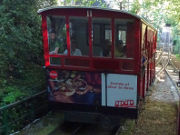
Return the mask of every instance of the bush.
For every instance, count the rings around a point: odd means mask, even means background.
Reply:
[[[20,0],[2,0],[0,3],[0,59],[1,57],[0,64],[0,85],[1,83],[0,92],[0,106],[13,102],[20,99],[25,96],[29,96],[39,91],[43,91],[45,87],[45,73],[42,67],[44,65],[43,56],[42,36],[41,29],[41,16],[37,14],[37,9],[41,8],[55,4],[55,0],[26,0],[28,1]]]

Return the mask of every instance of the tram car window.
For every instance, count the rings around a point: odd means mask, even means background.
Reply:
[[[123,19],[116,19],[115,22],[115,38],[116,36],[115,44],[115,48],[114,52],[115,52],[114,54],[116,58],[133,58],[134,54],[133,56],[133,50],[135,45],[134,43],[135,33],[133,29],[130,29],[133,27],[134,23],[134,21],[133,20]]]
[[[93,26],[93,56],[104,57],[111,57],[112,36],[111,23],[111,19],[107,18],[93,18],[93,22],[92,20]]]
[[[70,31],[71,47],[71,55],[74,56],[87,56],[89,55],[89,51],[88,34],[88,18],[84,17],[70,17]]]
[[[67,51],[66,38],[66,30],[65,17],[57,16],[47,16],[47,21],[48,37],[48,43],[49,53],[50,55],[59,54],[67,55],[66,49]],[[60,58],[55,57],[51,57],[50,60],[50,64],[55,65],[60,65],[61,63]]]
[[[53,16],[48,16],[47,19],[48,35],[49,52],[51,54],[63,54],[67,47],[66,44],[66,30],[65,17]]]

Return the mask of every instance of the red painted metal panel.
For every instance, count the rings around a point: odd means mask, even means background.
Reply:
[[[114,58],[114,50],[115,46],[114,48],[115,44],[114,45],[115,37],[115,22],[113,17],[111,26],[112,30],[112,45],[111,50],[112,58]]]
[[[137,72],[141,70],[141,33],[140,35],[141,30],[140,27],[141,29],[140,25],[140,21],[136,20],[138,21],[135,21],[135,27],[134,25],[135,33],[135,45],[134,46],[136,47],[133,48],[134,54],[135,64],[136,62],[135,66],[135,69]]]
[[[68,56],[70,56],[70,32],[69,28],[70,30],[69,21],[69,16],[66,16],[66,34],[67,38],[66,36],[67,42],[67,46],[68,52]]]
[[[82,9],[78,8],[80,9],[76,8],[72,8],[64,9],[66,8],[62,9],[64,8],[60,8],[58,9],[53,9],[46,11],[41,14],[46,15],[61,15],[65,16],[63,15],[70,16],[87,16],[87,9],[83,8]]]
[[[88,16],[88,27],[89,25],[88,30],[88,32],[89,36],[88,34],[89,38],[89,50],[90,62],[90,66],[91,70],[93,66],[92,60],[93,62],[92,55],[92,33],[93,35],[92,30],[92,11],[90,10],[87,12]]]
[[[42,18],[42,25],[43,39],[44,51],[44,55],[45,65],[46,67],[50,65],[49,60],[49,55],[48,40],[47,27],[46,16],[43,15]]]
[[[133,73],[138,74],[140,71],[141,58],[140,49],[140,34],[140,23],[139,19],[127,14],[122,13],[113,11],[108,11],[104,10],[79,8],[79,9],[75,8],[71,8],[65,9],[61,8],[63,9],[53,9],[40,13],[42,14],[44,19],[42,19],[43,35],[44,49],[46,66],[49,66],[48,42],[47,35],[46,16],[44,15],[61,15],[66,16],[66,28],[67,34],[66,32],[67,40],[68,56],[58,55],[49,55],[55,57],[60,57],[62,61],[61,65],[57,66],[57,68],[64,69],[69,68],[69,66],[68,67],[64,64],[66,57],[70,57],[75,60],[78,59],[86,59],[91,62],[90,63],[89,67],[79,67],[80,68],[78,69],[83,69],[85,68],[90,71],[96,70],[101,71],[99,70],[103,70],[103,68],[107,69],[111,69],[111,68],[115,71],[113,72],[126,73]],[[112,46],[111,50],[112,56],[111,58],[100,58],[100,59],[92,57],[92,17],[100,17],[111,18],[112,20],[112,25],[111,23],[112,31]],[[70,42],[69,21],[69,16],[88,16],[88,21],[89,45],[89,57],[70,56]],[[116,18],[131,18],[135,19],[135,24],[128,29],[128,33],[131,35],[127,39],[128,56],[132,56],[133,60],[125,59],[114,59],[114,44],[115,36],[114,19]],[[73,67],[73,66],[74,65],[70,66],[73,69],[77,69],[78,67]],[[131,41],[131,37],[135,38],[134,42]],[[129,66],[130,67],[126,66],[126,63],[130,63]],[[103,65],[97,66],[97,63],[100,64],[100,63]],[[125,67],[128,69],[123,69],[123,67]],[[146,46],[146,49],[150,48]],[[91,13],[92,10],[92,15]],[[134,32],[131,31],[133,30]]]
[[[92,16],[96,17],[100,17],[115,18],[132,18],[130,19],[134,18],[132,19],[138,19],[133,16],[125,13],[124,13],[112,11],[103,10],[93,9],[92,12]]]

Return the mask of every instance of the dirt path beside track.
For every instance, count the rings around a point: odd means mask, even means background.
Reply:
[[[149,92],[149,96],[146,97],[146,102],[145,100],[144,106],[136,122],[132,120],[127,121],[128,124],[124,126],[122,130],[118,135],[176,135],[177,125],[177,103],[179,99],[174,87],[172,85],[170,79],[164,74],[166,73],[162,73],[163,78],[151,87]]]
[[[180,60],[177,59],[175,55],[171,55],[172,60],[175,66],[180,70]]]
[[[160,82],[157,82],[156,86],[155,87],[152,91],[152,93],[147,99],[145,105],[144,111],[141,113],[137,122],[137,126],[135,128],[134,134],[132,135],[176,135],[176,128],[177,110],[177,106],[178,96],[176,95],[175,88],[173,88],[171,83],[168,77],[166,76],[164,76],[164,81]]]

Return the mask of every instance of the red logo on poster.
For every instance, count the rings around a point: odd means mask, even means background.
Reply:
[[[115,101],[115,107],[135,107],[135,105],[134,100],[118,100],[120,101]]]
[[[56,79],[58,75],[56,71],[50,71],[50,73],[49,74],[51,79]]]

